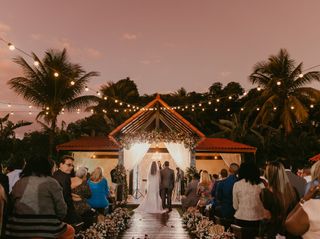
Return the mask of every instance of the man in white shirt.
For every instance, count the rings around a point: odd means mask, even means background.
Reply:
[[[20,173],[21,173],[23,168],[25,164],[25,160],[23,159],[14,159],[9,167],[10,167],[14,170],[7,174],[9,182],[9,192],[10,194],[14,185],[20,178]]]

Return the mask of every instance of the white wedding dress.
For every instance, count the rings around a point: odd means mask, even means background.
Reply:
[[[160,172],[158,166],[157,167],[157,171],[155,175],[151,175],[151,165],[150,168],[148,175],[147,182],[147,192],[141,204],[133,211],[137,212],[156,213],[162,213],[166,212],[162,207],[162,201],[159,193],[160,181]]]

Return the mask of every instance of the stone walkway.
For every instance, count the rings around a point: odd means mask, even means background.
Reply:
[[[129,229],[125,231],[125,232],[121,238],[124,239],[170,239],[189,239],[191,238],[188,233],[183,227],[182,220],[177,210],[173,208],[172,212],[168,213],[160,214],[138,213],[134,213],[133,218],[132,216],[131,223]]]

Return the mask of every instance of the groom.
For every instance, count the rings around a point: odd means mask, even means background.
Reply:
[[[161,176],[160,183],[160,194],[162,201],[162,205],[163,209],[168,208],[170,212],[171,211],[172,211],[171,199],[172,197],[172,191],[174,187],[174,183],[175,179],[174,172],[173,170],[169,168],[169,162],[167,161],[165,161],[164,166],[164,170],[163,168],[160,172],[160,178]],[[167,205],[166,202],[166,198],[167,200]]]

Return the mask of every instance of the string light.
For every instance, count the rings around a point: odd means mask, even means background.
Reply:
[[[257,91],[261,91],[261,87],[259,85],[257,88]]]
[[[55,72],[54,75],[54,77],[57,77],[55,78],[59,77],[59,73],[57,72]]]
[[[85,91],[87,91],[88,93],[89,89],[86,85],[85,87]]]
[[[311,103],[310,108],[314,108],[314,105],[312,104]]]
[[[38,67],[40,63],[38,62],[40,61],[35,60],[33,63],[34,66]]]
[[[8,46],[9,50],[14,51],[15,50],[15,46],[11,43],[8,43]]]
[[[299,78],[303,78],[304,74],[300,73],[302,74],[299,74]]]
[[[277,85],[280,86],[281,85],[281,81],[277,81]]]
[[[75,82],[73,81],[70,82],[71,85],[75,85]]]

